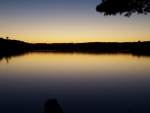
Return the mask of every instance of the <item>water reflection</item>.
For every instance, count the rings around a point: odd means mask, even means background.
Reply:
[[[0,53],[0,62],[4,57],[8,63],[11,58],[11,57],[20,56],[24,56],[22,55],[30,53],[34,53],[39,54],[37,53],[43,54],[47,54],[51,53],[56,54],[77,54],[75,53],[80,54],[86,54],[95,55],[110,54],[117,54],[115,55],[119,54],[130,55],[141,57],[149,57],[150,55],[148,54],[135,53],[130,51],[53,51],[47,50],[43,51],[45,50],[41,50],[39,51],[34,51],[26,52],[28,51],[24,52],[26,51],[22,52],[8,52],[10,53],[6,52]]]
[[[5,60],[6,55],[1,59],[0,66],[0,99],[1,101],[0,106],[2,106],[0,112],[23,113],[31,113],[29,112],[43,113],[44,111],[43,103],[49,98],[57,98],[61,107],[65,113],[104,113],[113,113],[111,112],[120,113],[127,113],[128,111],[139,112],[149,112],[150,110],[149,106],[150,102],[150,82],[150,69],[149,71],[150,63],[150,57],[146,56],[147,57],[143,56],[139,58],[127,52],[125,53],[94,53],[72,52],[58,52],[55,51],[51,52],[29,52],[21,54],[10,56],[11,59],[8,66]]]
[[[27,52],[8,52],[10,53],[6,52],[2,52],[1,54],[0,52],[0,61],[4,59],[5,58],[8,64],[9,62],[9,60],[13,57],[20,56],[24,56],[22,55],[29,53]]]

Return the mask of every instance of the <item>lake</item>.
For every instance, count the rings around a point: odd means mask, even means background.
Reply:
[[[61,52],[28,52],[23,54],[9,56],[5,57],[1,57],[0,62],[0,113],[44,113],[44,104],[47,99],[51,99],[56,98],[59,104],[65,113],[126,113],[130,112],[141,113],[150,112],[150,56],[139,56],[128,53],[103,53]]]

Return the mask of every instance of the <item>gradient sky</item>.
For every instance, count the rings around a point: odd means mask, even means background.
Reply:
[[[103,16],[103,14],[96,12],[95,8],[102,0],[0,0],[0,37],[4,37],[8,36],[12,39],[20,40],[32,43],[36,43],[40,42],[44,43],[65,42],[108,42],[139,41],[137,40],[146,41],[150,40],[150,14],[146,15],[148,16],[142,15],[134,14],[129,18],[120,15],[114,16]]]

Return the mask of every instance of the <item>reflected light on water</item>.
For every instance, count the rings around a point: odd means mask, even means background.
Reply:
[[[150,90],[149,92],[150,84],[149,82],[150,78],[150,73],[149,69],[150,65],[150,57],[140,57],[134,56],[130,54],[101,54],[73,53],[39,52],[30,52],[21,56],[16,56],[11,58],[8,65],[4,58],[0,61],[0,87],[1,99],[7,102],[12,98],[13,98],[12,102],[19,101],[13,107],[20,104],[23,106],[28,103],[31,103],[33,111],[38,108],[37,112],[42,111],[40,102],[41,103],[49,98],[56,98],[60,101],[61,106],[66,113],[76,113],[78,112],[89,113],[94,110],[96,113],[103,112],[125,112],[131,108],[138,112],[150,110],[146,105],[150,103],[148,100],[150,99]],[[26,112],[30,112],[30,106],[25,106]],[[6,105],[8,103],[1,103]],[[137,107],[141,105],[141,108]],[[8,111],[2,110],[8,113]],[[37,102],[35,105],[35,100]],[[20,109],[21,113],[23,111]]]

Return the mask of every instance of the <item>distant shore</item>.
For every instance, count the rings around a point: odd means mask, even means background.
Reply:
[[[16,52],[33,51],[50,51],[57,52],[55,51],[64,52],[94,52],[92,53],[101,52],[129,52],[137,54],[146,54],[150,55],[150,41],[146,41],[140,42],[141,41],[135,42],[96,42],[78,43],[53,43],[49,44],[45,43],[38,43],[32,44],[34,43],[29,43],[18,40],[12,40],[8,39],[0,38],[0,49],[1,53],[12,53]]]

